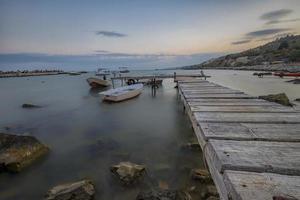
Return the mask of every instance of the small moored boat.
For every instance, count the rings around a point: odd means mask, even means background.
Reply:
[[[68,74],[73,76],[80,75],[82,74],[78,72],[69,72]]]
[[[105,87],[109,86],[111,84],[106,80],[104,80],[96,78],[90,77],[92,78],[88,78],[87,81],[92,88]]]
[[[118,102],[130,99],[136,97],[141,94],[143,88],[143,84],[136,84],[132,85],[121,87],[115,89],[111,89],[103,92],[98,93],[103,96],[103,100],[107,101]]]
[[[283,77],[285,76],[290,77],[300,77],[300,72],[293,72],[295,73],[289,72],[278,72],[273,74],[276,76]]]

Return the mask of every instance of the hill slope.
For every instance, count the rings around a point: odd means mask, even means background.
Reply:
[[[264,68],[273,68],[277,66],[278,70],[287,70],[283,67],[288,67],[287,64],[293,63],[300,62],[300,35],[293,36],[293,35],[277,39],[264,45],[238,53],[232,54],[209,60],[200,64],[189,66],[183,67],[183,69],[203,69],[207,68],[214,69],[251,69],[260,70],[267,70]]]

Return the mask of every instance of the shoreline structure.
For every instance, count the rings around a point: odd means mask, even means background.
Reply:
[[[193,128],[203,152],[209,170],[219,193],[220,199],[227,200],[250,200],[255,199],[259,200],[270,199],[300,199],[300,193],[300,112],[291,107],[284,106],[248,95],[240,91],[231,89],[208,81],[200,80],[178,81],[178,93],[183,104],[184,109],[191,121]]]
[[[0,71],[0,78],[4,78],[19,77],[37,76],[55,75],[63,74],[67,74],[68,73],[61,70],[35,70],[33,71],[10,71],[6,72]]]

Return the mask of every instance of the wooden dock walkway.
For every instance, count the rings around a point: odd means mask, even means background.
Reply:
[[[203,80],[178,81],[178,90],[186,111],[192,123],[194,130],[204,154],[210,172],[220,195],[221,199],[246,200],[261,200],[284,199],[289,200],[300,199],[300,112],[290,107],[281,106],[281,105],[256,98],[239,91],[235,90]]]

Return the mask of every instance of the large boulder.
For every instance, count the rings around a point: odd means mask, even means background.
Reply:
[[[14,135],[10,134],[0,133],[0,172],[2,171],[19,172],[24,168],[32,164],[36,160],[49,152],[49,148],[40,142],[33,136],[22,136]]]
[[[175,190],[163,190],[157,189],[159,190],[153,190],[144,192],[140,192],[137,197],[136,200],[189,200],[193,199],[191,197],[187,192]]]
[[[137,181],[141,178],[142,178],[145,173],[145,166],[136,164],[129,162],[120,162],[120,163],[111,167],[111,172],[118,177],[121,182],[125,185],[129,185]]]
[[[272,94],[264,96],[259,96],[260,99],[262,99],[272,102],[278,103],[282,105],[288,106],[292,106],[292,105],[289,100],[285,93],[281,93],[277,94]]]
[[[49,190],[46,195],[46,200],[91,200],[94,198],[95,190],[94,186],[91,180],[89,180],[85,179],[80,181],[69,183],[64,184],[56,186]]]

